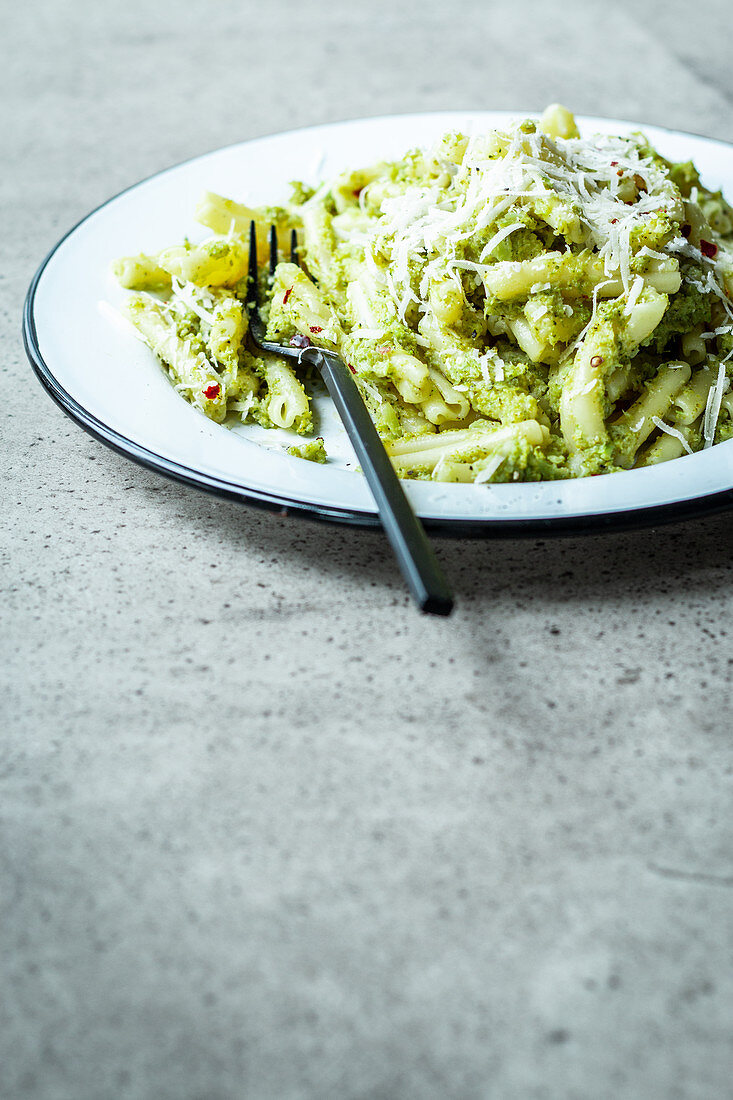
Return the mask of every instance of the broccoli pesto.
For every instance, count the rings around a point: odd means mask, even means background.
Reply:
[[[267,255],[267,225],[298,232],[299,264],[280,257],[272,280],[263,267],[259,283],[268,340],[300,349],[313,344],[338,354],[346,363],[400,476],[473,483],[546,480],[606,474],[676,458],[733,438],[733,211],[720,192],[707,189],[693,164],[666,161],[641,134],[580,134],[571,112],[554,104],[540,117],[481,134],[443,133],[430,148],[407,150],[398,160],[356,166],[316,185],[295,183],[283,206],[253,209],[209,192],[202,197],[196,216],[215,236],[118,261],[114,269],[123,286],[135,291],[126,312],[166,370],[180,395],[219,423],[231,417],[308,436],[312,432],[311,381],[296,362],[251,348],[247,335],[247,275],[249,220],[255,219],[260,254]],[[325,463],[325,442],[320,438],[289,446],[288,454]]]
[[[298,445],[294,445],[287,448],[287,453],[292,456],[301,458],[310,461],[322,464],[327,462],[327,454],[324,441],[322,437],[318,437],[314,439]]]

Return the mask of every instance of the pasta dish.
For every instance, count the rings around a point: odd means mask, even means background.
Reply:
[[[678,458],[733,437],[733,211],[720,193],[706,189],[692,163],[671,163],[659,155],[642,134],[580,136],[572,114],[554,104],[538,119],[475,135],[447,132],[429,149],[414,149],[398,160],[353,169],[313,187],[294,183],[290,200],[279,206],[255,209],[212,193],[203,195],[195,215],[213,236],[115,262],[113,271],[131,293],[123,309],[185,399],[216,422],[247,421],[290,430],[305,438],[292,452],[323,462],[327,457],[313,421],[309,378],[298,366],[248,345],[246,310],[249,221],[256,220],[259,255],[267,256],[267,228],[275,223],[282,242],[297,230],[300,264],[281,256],[272,279],[262,268],[260,293],[269,340],[301,348],[317,345],[338,353],[347,364],[400,476],[448,482],[532,481],[603,474]]]

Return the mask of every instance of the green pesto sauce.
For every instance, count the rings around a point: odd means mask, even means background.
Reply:
[[[321,464],[325,464],[328,458],[323,437],[317,437],[317,438],[299,445],[294,445],[286,449],[287,453],[293,456]]]

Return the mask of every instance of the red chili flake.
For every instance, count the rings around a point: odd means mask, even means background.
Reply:
[[[616,224],[618,221],[618,219],[616,218],[612,218],[610,224]]]
[[[610,163],[611,167],[617,167],[618,163],[617,161],[611,161]]]
[[[287,304],[289,298],[292,292],[293,288],[292,285],[291,287],[287,289],[284,295],[283,300],[283,305]]]
[[[701,253],[712,260],[716,255],[719,247],[714,243],[701,239],[700,246]]]
[[[310,338],[304,335],[296,334],[290,338],[289,343],[291,347],[301,348],[303,349],[311,346]]]
[[[319,333],[323,331],[322,327],[318,326],[310,326],[310,331],[315,334]]]
[[[623,171],[621,169],[617,169],[616,174],[619,178],[620,177],[623,175]]]
[[[352,364],[348,363],[350,364],[347,364],[348,368],[351,372],[351,373],[355,375],[356,371]]]
[[[206,386],[203,391],[205,397],[210,400],[214,400],[220,395],[221,389],[220,384],[214,382]]]

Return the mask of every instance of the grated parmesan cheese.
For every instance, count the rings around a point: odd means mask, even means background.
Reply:
[[[641,276],[637,275],[630,291],[624,311],[625,315],[630,315],[638,301],[644,287],[644,282]]]
[[[682,444],[687,453],[692,454],[692,449],[684,436],[680,430],[668,424],[654,415],[651,419],[652,423],[662,432],[679,440]]]
[[[713,443],[719,417],[723,394],[725,390],[727,381],[724,362],[720,362],[716,381],[709,391],[703,418],[703,427],[704,449],[709,448]]]
[[[173,276],[172,285],[175,296],[181,299],[188,308],[208,324],[212,325],[214,321],[214,314],[196,302],[193,296],[193,290],[198,290],[201,295],[201,289],[190,283],[182,284]],[[213,302],[209,297],[209,301],[213,304]]]
[[[484,484],[490,480],[505,460],[504,456],[498,455],[494,455],[488,460],[477,475],[475,479],[475,484]]]

